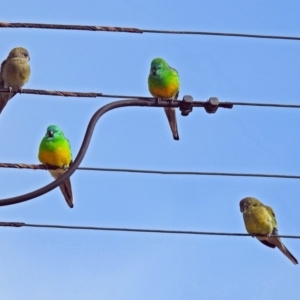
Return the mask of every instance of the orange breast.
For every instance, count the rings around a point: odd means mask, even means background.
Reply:
[[[61,147],[59,147],[54,151],[41,150],[39,154],[39,159],[43,164],[47,164],[60,167],[67,166],[70,164],[71,160],[71,154],[69,150]]]
[[[154,97],[161,98],[166,98],[168,99],[174,97],[178,91],[178,84],[174,83],[175,84],[170,84],[166,87],[155,87],[151,86],[149,87],[150,91],[150,92]]]

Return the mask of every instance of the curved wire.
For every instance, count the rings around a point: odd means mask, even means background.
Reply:
[[[98,121],[102,115],[109,111],[117,108],[129,106],[162,107],[168,106],[173,107],[179,107],[179,102],[161,101],[159,104],[158,101],[152,100],[122,100],[113,102],[106,105],[100,108],[92,117],[88,125],[81,147],[74,161],[66,172],[58,178],[49,184],[41,188],[26,194],[10,198],[2,199],[0,201],[0,206],[4,206],[11,205],[19,203],[33,199],[46,193],[50,191],[58,186],[64,181],[72,175],[78,167],[84,157],[88,147],[95,127]]]
[[[126,99],[124,100],[112,102],[100,108],[92,117],[88,125],[81,147],[74,161],[66,172],[58,178],[49,184],[41,188],[26,194],[14,197],[3,199],[0,200],[0,206],[4,206],[11,205],[19,203],[33,199],[42,195],[48,192],[57,187],[64,181],[72,175],[78,167],[84,157],[88,147],[95,127],[100,117],[107,112],[114,109],[122,107],[131,106],[158,107],[172,107],[176,108],[180,106],[181,110],[181,104],[184,104],[184,100],[182,101],[164,101],[148,100]],[[207,104],[211,105],[210,101],[206,102],[197,102],[190,102],[191,107],[204,107],[209,113]],[[232,108],[232,103],[226,102],[220,102],[217,107]],[[188,98],[192,98],[189,96],[184,96],[183,99]]]

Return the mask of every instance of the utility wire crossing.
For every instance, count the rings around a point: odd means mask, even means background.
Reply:
[[[145,33],[162,34],[168,34],[191,35],[199,35],[214,36],[233,37],[252,38],[269,39],[290,40],[299,41],[300,37],[292,36],[265,35],[254,34],[238,33],[206,32],[208,31],[192,31],[170,30],[162,30],[146,29],[142,29],[126,27],[103,26],[85,25],[72,25],[54,24],[32,23],[16,23],[0,22],[0,28],[25,28],[30,29],[34,28],[39,29],[45,29],[68,30],[75,30],[94,31],[109,32],[130,33],[141,34]]]
[[[47,90],[33,89],[21,89],[23,91],[15,90],[10,91],[16,93],[51,96],[70,97],[91,98],[95,98],[99,97],[103,98],[130,99],[143,100],[147,100],[152,101],[157,99],[152,97],[123,95],[106,94],[98,92],[86,92],[64,91]],[[225,102],[219,102],[218,106],[225,108],[231,108],[234,106],[250,106],[263,107],[284,108],[295,108],[300,109],[300,104],[285,104],[269,103],[241,102],[227,101]],[[193,107],[204,107],[209,100],[205,101],[193,101]],[[8,88],[0,88],[0,93],[10,92]],[[173,103],[177,103],[174,100]],[[209,98],[211,99],[215,97]]]
[[[124,228],[106,227],[82,226],[57,225],[37,224],[32,224],[20,222],[0,222],[0,226],[5,227],[13,227],[17,228],[22,227],[47,228],[56,229],[62,229],[85,230],[108,231],[124,232],[145,233],[173,234],[197,235],[223,236],[236,236],[240,237],[251,236],[252,238],[252,235],[244,233],[237,233],[215,232],[192,231],[176,230],[172,230],[150,229]],[[296,239],[300,239],[300,236],[294,235],[277,235],[273,237],[275,237]],[[264,235],[256,235],[259,236],[266,236]]]
[[[89,167],[78,167],[77,170],[88,171],[112,172],[131,173],[147,174],[160,175],[179,175],[202,176],[220,176],[243,177],[253,177],[266,178],[289,179],[300,179],[300,175],[293,175],[271,174],[247,173],[237,173],[223,172],[185,171],[176,171],[154,170],[137,169],[115,168],[111,168]],[[47,167],[42,164],[35,164],[13,163],[0,163],[0,168],[11,168],[24,169],[39,170],[60,169],[55,167]]]

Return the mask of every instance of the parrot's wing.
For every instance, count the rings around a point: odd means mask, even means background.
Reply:
[[[271,216],[272,220],[272,224],[275,229],[278,230],[276,218],[274,210],[270,207],[269,206],[265,206],[266,209],[270,216]]]
[[[0,93],[0,114],[4,108],[9,100],[17,93]],[[7,61],[7,59],[3,61],[1,65],[0,76],[0,87],[1,89],[5,87],[5,85],[3,75],[3,70]]]

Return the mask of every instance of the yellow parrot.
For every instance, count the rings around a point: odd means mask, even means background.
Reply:
[[[272,208],[265,205],[255,198],[251,197],[247,197],[240,201],[240,210],[243,214],[244,221],[246,229],[248,233],[254,236],[261,242],[265,245],[272,248],[276,247],[285,255],[295,264],[299,264],[297,260],[289,251],[283,244],[278,236],[278,232],[276,219],[275,214]],[[256,236],[258,235],[265,235],[263,236]]]

